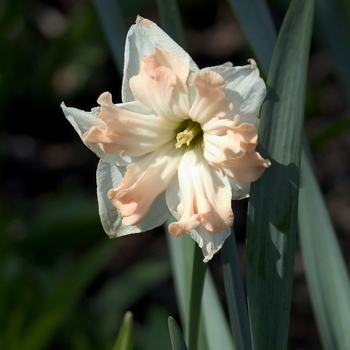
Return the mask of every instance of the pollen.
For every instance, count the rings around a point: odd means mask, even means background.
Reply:
[[[199,134],[203,132],[202,131],[200,124],[189,119],[186,129],[181,132],[177,133],[175,147],[178,148],[182,147],[182,145],[187,144],[185,145],[189,146],[191,141]]]

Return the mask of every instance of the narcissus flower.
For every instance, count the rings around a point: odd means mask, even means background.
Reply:
[[[266,92],[265,85],[253,60],[249,60],[249,65],[234,68],[230,63],[200,70],[188,54],[154,23],[139,16],[129,31],[126,42],[124,72],[121,104],[113,104],[111,93],[105,92],[96,100],[100,106],[88,113],[62,105],[63,111],[86,145],[101,158],[97,171],[97,188],[100,217],[106,233],[111,237],[146,231],[163,224],[171,214],[178,220],[170,224],[169,231],[175,238],[187,232],[201,247],[204,255],[204,261],[208,261],[219,250],[230,233],[234,215],[231,208],[231,200],[248,197],[250,183],[258,179],[270,164],[256,152],[258,114]]]

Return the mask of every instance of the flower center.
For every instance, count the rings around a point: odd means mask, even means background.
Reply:
[[[176,137],[176,141],[175,147],[178,148],[185,144],[189,146],[191,141],[199,134],[203,132],[202,131],[200,124],[189,119],[186,129],[181,132],[178,133]]]

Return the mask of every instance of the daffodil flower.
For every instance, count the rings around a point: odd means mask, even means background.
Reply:
[[[231,207],[231,200],[248,197],[250,183],[257,180],[271,163],[256,152],[258,115],[266,92],[266,88],[255,62],[251,59],[246,66],[234,67],[229,63],[200,70],[188,54],[154,23],[139,16],[127,34],[121,104],[113,104],[111,93],[105,92],[96,100],[100,106],[88,113],[62,104],[63,111],[86,145],[101,158],[97,171],[97,189],[100,219],[106,232],[111,238],[149,230],[163,224],[171,214],[178,220],[169,225],[169,231],[174,238],[187,232],[202,249],[205,262],[210,260],[221,247],[231,231],[234,216]]]

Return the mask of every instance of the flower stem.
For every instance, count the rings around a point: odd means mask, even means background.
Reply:
[[[203,263],[203,256],[201,250],[197,245],[194,246],[193,267],[192,274],[191,293],[189,311],[189,317],[188,340],[188,346],[189,350],[197,350],[200,318],[201,308],[202,295],[207,264]]]

